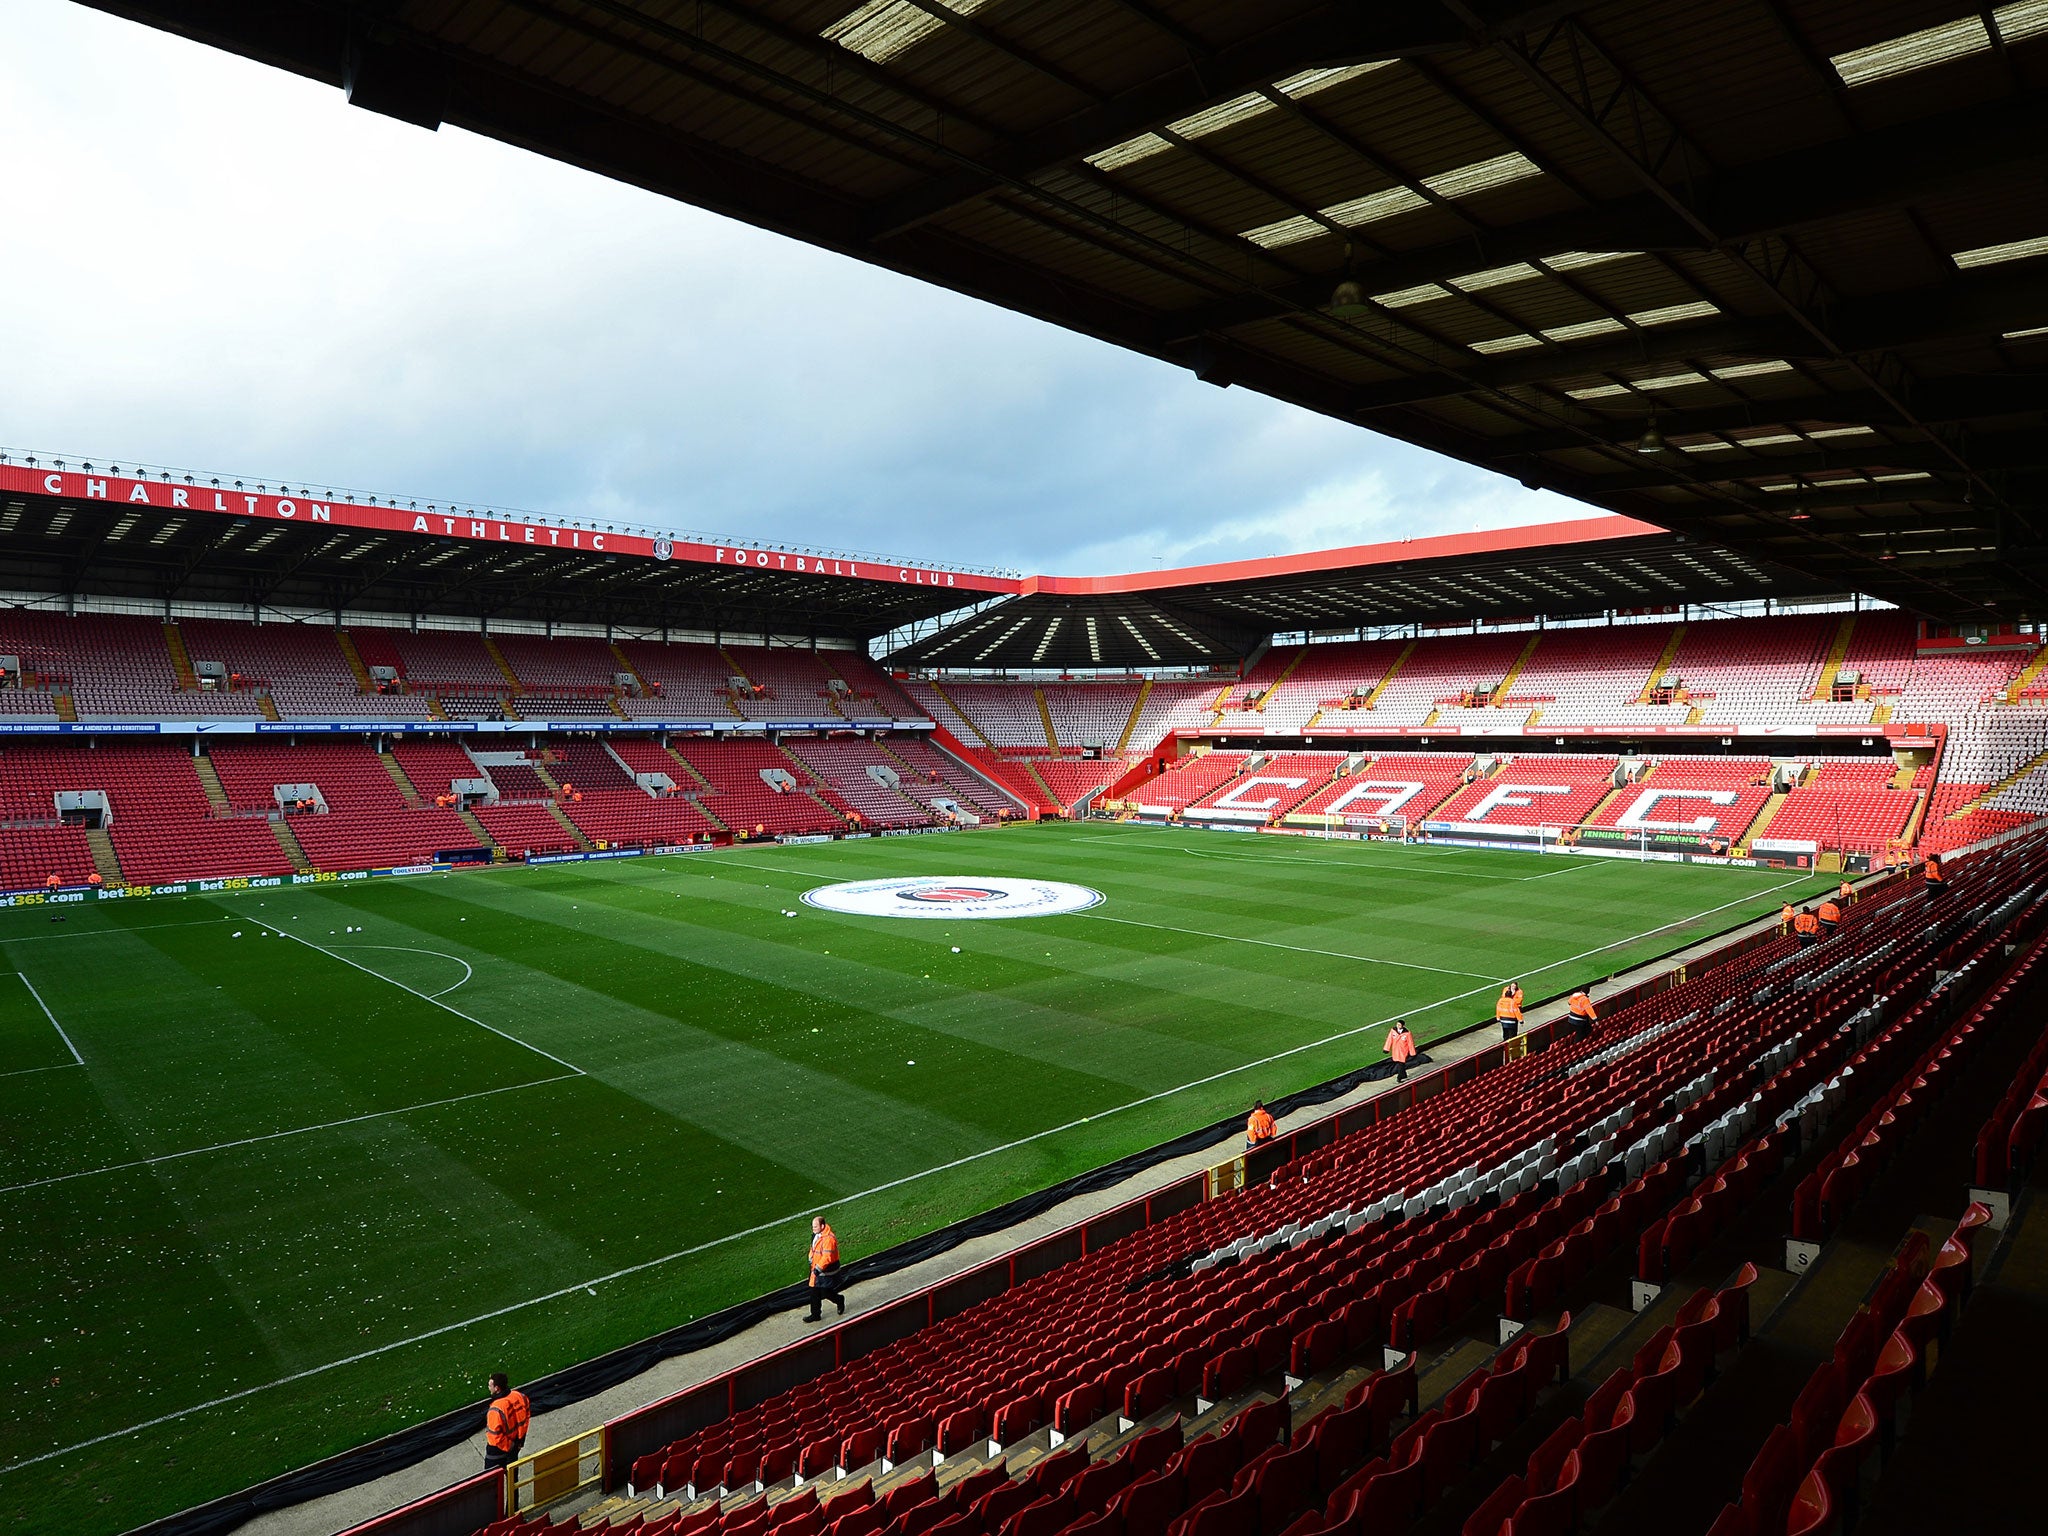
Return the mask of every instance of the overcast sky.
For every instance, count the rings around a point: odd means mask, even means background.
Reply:
[[[1108,573],[1587,515],[1580,505],[1237,389],[1218,390],[1160,363],[449,128],[431,134],[346,105],[341,93],[61,0],[9,0],[0,7],[0,155],[7,207],[0,229],[0,446],[575,515],[601,514],[676,530],[1060,573]]]

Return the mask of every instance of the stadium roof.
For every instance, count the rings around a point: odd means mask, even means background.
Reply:
[[[1832,594],[1812,579],[1733,550],[1610,515],[1503,532],[1422,538],[1304,555],[1104,578],[1027,577],[1017,598],[985,606],[892,653],[892,663],[952,668],[1150,668],[1239,658],[1274,632],[1408,624],[1448,626],[1482,619],[1516,623],[1540,615],[1555,619],[1765,598],[1794,599]]]
[[[360,492],[0,452],[0,565],[8,591],[32,596],[85,594],[158,604],[205,603],[350,614],[420,615],[866,640],[916,625],[921,633],[891,659],[947,667],[1147,668],[1237,661],[1275,631],[1518,618],[1830,593],[1813,579],[1716,545],[1612,515],[1501,532],[1423,538],[1288,557],[1107,577],[1031,576],[779,546],[723,542],[599,522],[372,496]]]
[[[1182,364],[1213,384],[1249,387],[1938,618],[2016,617],[2048,604],[2048,279],[2048,7],[2039,0],[1425,0],[1377,6],[1342,0],[461,0],[90,0],[95,4],[345,88],[353,103],[425,125],[453,123]]]
[[[770,544],[728,543],[619,525],[219,476],[0,453],[0,587],[28,595],[90,594],[155,603],[223,603],[254,607],[610,625],[628,628],[863,639],[1020,589],[1017,575]]]

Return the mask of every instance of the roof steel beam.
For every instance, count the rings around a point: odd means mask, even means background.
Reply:
[[[2048,322],[2048,285],[2031,269],[1868,298],[1836,301],[1828,310],[1829,334],[1823,338],[1804,325],[1783,316],[1725,317],[1702,323],[1659,327],[1594,345],[1549,347],[1461,364],[1458,374],[1422,375],[1359,388],[1355,409],[1370,411],[1470,393],[1583,375],[1612,373],[1638,364],[1730,355],[1769,359],[1849,356],[1944,340],[1981,338],[2001,328]]]
[[[1747,239],[1850,214],[1903,204],[1931,190],[1956,191],[1985,180],[2009,177],[2014,167],[2048,161],[2048,91],[2034,91],[1735,168],[1697,182],[1693,197],[1723,240]],[[1712,244],[1657,196],[1642,193],[1383,259],[1358,259],[1352,274],[1369,291],[1393,292],[1469,272],[1579,250],[1699,251]],[[1300,304],[1326,304],[1331,277],[1321,276],[1161,317],[1161,336],[1168,341],[1270,318]]]
[[[1885,397],[1873,391],[1851,390],[1835,392],[1803,393],[1688,407],[1653,406],[1662,433],[1671,438],[1811,421],[1844,425],[1899,426],[1899,414]],[[1915,416],[1923,423],[1945,423],[2048,411],[2048,374],[2010,376],[1961,376],[1929,380],[1916,385],[1910,394]],[[1519,458],[1588,446],[1587,431],[1631,450],[1641,434],[1645,403],[1641,398],[1617,399],[1588,404],[1588,415],[1578,429],[1534,432],[1488,441],[1487,458],[1503,465]],[[1626,419],[1591,413],[1601,407],[1627,409]]]
[[[866,233],[879,242],[986,195],[1008,178],[1028,179],[1307,68],[1461,51],[1501,34],[1528,30],[1590,6],[1596,0],[1475,0],[1470,23],[1421,5],[1324,4],[1251,37],[1238,40],[1061,120],[990,146],[976,157],[997,174],[987,176],[964,170],[938,176],[891,199],[869,213]]]

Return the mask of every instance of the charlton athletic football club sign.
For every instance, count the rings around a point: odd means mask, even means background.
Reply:
[[[1101,892],[1075,884],[1028,879],[930,876],[840,883],[805,892],[801,900],[814,908],[853,915],[924,919],[998,919],[1062,915],[1092,908],[1104,900]]]

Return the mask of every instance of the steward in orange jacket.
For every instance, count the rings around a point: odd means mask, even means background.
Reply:
[[[834,1301],[841,1316],[845,1311],[845,1302],[838,1283],[839,1249],[836,1233],[822,1217],[815,1217],[812,1224],[813,1237],[809,1257],[809,1285],[811,1289],[810,1311],[805,1321],[816,1322],[822,1319],[822,1302],[828,1298]]]
[[[1817,942],[1820,935],[1820,922],[1811,908],[1800,911],[1794,919],[1794,930],[1800,946],[1805,947]]]
[[[1923,868],[1923,881],[1930,895],[1939,895],[1945,888],[1945,875],[1940,858],[1936,855],[1929,855]]]
[[[530,1425],[531,1413],[530,1402],[523,1392],[511,1388],[507,1374],[498,1371],[489,1378],[490,1399],[486,1417],[486,1447],[484,1463],[487,1470],[507,1465],[521,1455]]]
[[[1842,914],[1841,909],[1832,899],[1822,901],[1818,909],[1817,918],[1823,932],[1830,934],[1837,930]]]
[[[1397,1081],[1405,1081],[1407,1074],[1407,1066],[1417,1053],[1416,1044],[1405,1020],[1397,1020],[1387,1034],[1385,1042],[1385,1049],[1396,1065]]]
[[[1574,1039],[1583,1039],[1590,1035],[1594,1024],[1598,1021],[1597,1011],[1586,987],[1582,986],[1571,995],[1568,1001],[1569,1016],[1572,1022]]]
[[[1501,1029],[1503,1040],[1514,1038],[1519,1032],[1523,1019],[1523,990],[1517,982],[1510,981],[1504,989],[1495,1006],[1495,1018]]]
[[[1277,1129],[1275,1119],[1266,1109],[1262,1101],[1257,1101],[1246,1122],[1246,1150],[1250,1151],[1274,1139]]]
[[[1779,918],[1779,928],[1780,936],[1789,936],[1792,931],[1797,910],[1790,902],[1782,903]]]

